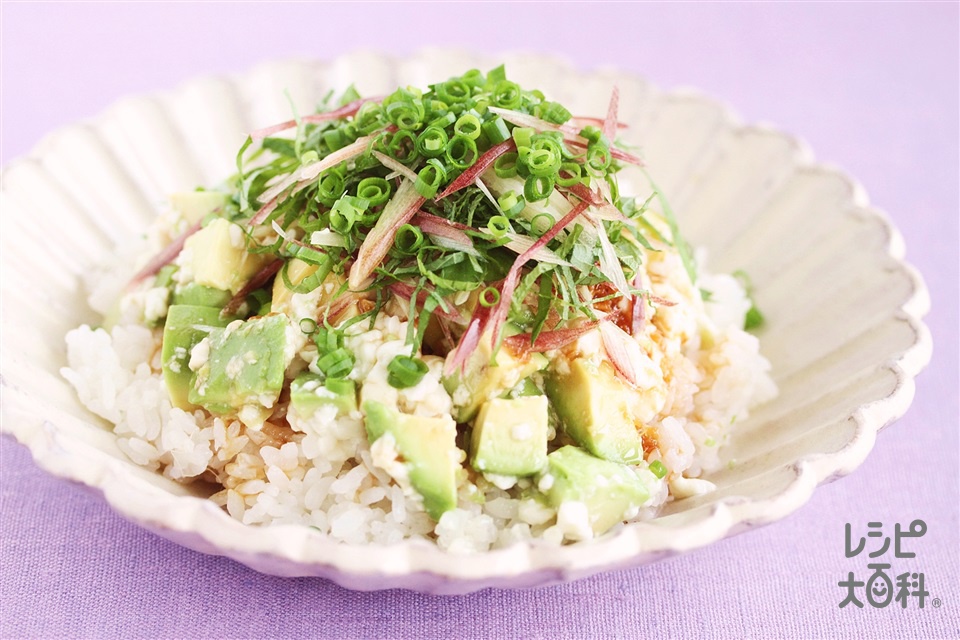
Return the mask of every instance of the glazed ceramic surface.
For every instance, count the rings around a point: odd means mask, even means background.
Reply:
[[[259,571],[282,576],[322,576],[353,589],[407,588],[432,593],[464,593],[490,586],[512,588],[539,586],[651,562],[784,517],[805,503],[818,485],[853,471],[869,454],[878,431],[904,414],[913,397],[915,376],[930,358],[931,342],[922,318],[930,303],[919,275],[903,261],[902,238],[883,213],[871,209],[861,187],[841,172],[816,164],[808,150],[794,138],[766,127],[742,125],[723,105],[694,93],[663,92],[641,79],[612,72],[581,73],[552,58],[521,55],[494,60],[450,51],[428,51],[407,60],[362,53],[328,62],[264,63],[243,76],[195,79],[173,92],[123,100],[96,120],[51,133],[31,154],[6,167],[2,173],[3,429],[29,447],[38,464],[51,473],[93,487],[123,516],[189,548],[233,558]],[[620,87],[620,119],[629,124],[622,138],[638,146],[659,186],[664,190],[691,244],[706,248],[711,271],[748,271],[767,322],[759,335],[781,395],[740,423],[722,457],[735,463],[710,476],[718,491],[672,503],[653,521],[625,526],[594,541],[562,547],[531,543],[477,555],[453,557],[427,542],[356,546],[333,542],[305,526],[244,527],[193,490],[133,465],[117,448],[109,425],[83,408],[58,370],[66,364],[64,334],[79,323],[97,323],[79,284],[79,274],[148,226],[167,194],[221,181],[235,170],[234,157],[247,132],[291,117],[286,91],[301,113],[309,112],[326,93],[354,84],[363,95],[381,95],[400,85],[422,86],[473,67],[487,68],[506,61],[512,80],[538,88],[579,115],[604,115],[613,85]],[[625,172],[624,183],[640,189],[643,177]]]

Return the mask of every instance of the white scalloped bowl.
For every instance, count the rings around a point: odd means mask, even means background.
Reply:
[[[902,237],[881,212],[869,208],[864,192],[846,175],[813,163],[809,152],[793,138],[765,127],[743,126],[719,103],[691,93],[664,93],[641,79],[610,72],[580,73],[556,59],[518,54],[499,61],[450,51],[428,51],[408,60],[361,53],[328,63],[270,63],[238,77],[199,79],[171,93],[122,100],[94,122],[67,127],[47,137],[32,154],[11,164],[2,174],[3,428],[29,447],[38,465],[52,473],[99,489],[113,508],[128,519],[192,549],[227,556],[265,573],[284,576],[323,576],[351,589],[407,588],[430,593],[465,593],[487,587],[535,587],[651,562],[784,517],[806,502],[817,485],[851,472],[866,458],[880,429],[904,414],[914,395],[914,377],[930,358],[931,342],[922,318],[929,306],[927,290],[916,271],[904,262]],[[520,84],[538,87],[576,113],[603,114],[613,84],[619,85],[626,140],[641,145],[651,170],[669,198],[691,243],[708,247],[714,271],[744,269],[752,275],[757,301],[769,321],[760,334],[763,353],[771,360],[780,395],[740,425],[724,455],[738,464],[709,477],[719,486],[715,493],[671,503],[658,519],[623,527],[592,542],[562,547],[522,545],[477,555],[453,557],[428,543],[353,546],[332,542],[306,526],[246,527],[191,490],[132,464],[117,448],[108,425],[84,409],[58,371],[65,363],[64,333],[78,324],[97,321],[78,285],[78,274],[147,226],[166,194],[221,180],[232,172],[235,153],[246,131],[289,117],[286,89],[303,113],[330,89],[342,89],[352,82],[366,95],[384,94],[399,85],[423,85],[473,67],[488,68],[503,60]]]

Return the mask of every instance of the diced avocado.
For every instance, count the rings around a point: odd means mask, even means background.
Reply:
[[[229,201],[229,196],[221,192],[213,191],[179,192],[170,196],[170,202],[173,209],[177,211],[184,220],[191,224],[201,221],[206,216],[212,213],[221,212]]]
[[[161,356],[163,375],[173,406],[183,409],[190,409],[194,406],[189,400],[189,395],[193,373],[189,368],[190,353],[194,346],[215,329],[225,327],[227,322],[220,319],[219,309],[204,306],[172,305],[168,310],[164,329]]]
[[[230,300],[232,296],[230,292],[191,282],[174,291],[173,298],[173,304],[178,304],[223,308]]]
[[[551,505],[558,509],[565,502],[579,502],[586,506],[590,527],[596,535],[600,535],[616,524],[631,516],[631,512],[642,506],[650,497],[650,489],[646,481],[633,469],[625,465],[599,459],[575,446],[565,446],[549,454],[546,475],[550,477],[551,484],[545,492]]]
[[[278,274],[273,283],[273,289],[271,307],[274,311],[285,313],[289,316],[292,316],[292,312],[291,303],[294,292],[287,287],[282,277]],[[295,258],[288,261],[287,272],[288,278],[292,284],[297,285],[301,283],[304,279],[314,274],[317,270],[318,266],[309,264],[301,260]]]
[[[408,482],[410,487],[422,496],[425,510],[432,519],[439,520],[443,513],[456,507],[457,501],[456,474],[459,467],[460,453],[456,446],[456,425],[450,417],[432,418],[403,414],[379,402],[370,400],[363,402],[368,438],[372,445],[383,436],[392,437],[396,450],[396,457],[406,474],[406,478],[396,477],[401,474],[394,470],[391,474],[402,485]],[[392,464],[383,467],[390,473]],[[379,463],[375,452],[374,463]]]
[[[642,439],[636,427],[628,405],[628,397],[633,391],[617,378],[612,365],[604,361],[598,365],[586,359],[581,358],[555,367],[546,378],[545,389],[567,434],[578,444],[597,457],[616,462],[635,464],[643,460]]]
[[[499,395],[515,386],[523,379],[535,372],[546,368],[549,362],[546,357],[539,353],[515,354],[505,346],[501,346],[494,360],[495,364],[491,364],[492,345],[491,333],[487,333],[481,338],[477,347],[466,363],[462,374],[458,371],[443,379],[443,385],[453,398],[455,417],[458,422],[467,422],[474,417],[484,402]],[[506,324],[503,330],[505,337],[520,332],[514,325]]]
[[[283,315],[270,315],[245,321],[234,321],[225,328],[211,331],[208,340],[209,353],[206,361],[197,370],[189,395],[190,402],[202,406],[215,413],[233,413],[246,406],[272,407],[279,395],[283,384],[286,365],[284,352],[287,321]]]
[[[198,284],[235,293],[270,259],[266,254],[251,254],[246,249],[244,233],[239,226],[223,218],[217,218],[185,240],[185,249],[190,257],[189,262],[194,281]]]
[[[543,392],[532,379],[528,377],[520,381],[516,386],[504,393],[501,397],[506,398],[517,398],[529,396],[542,396]]]
[[[544,395],[507,399],[495,398],[484,403],[478,414],[472,431],[471,452],[471,464],[477,471],[499,475],[520,477],[533,475],[543,470],[547,462],[548,420],[548,401]]]
[[[336,378],[327,378],[305,371],[292,381],[290,391],[291,406],[300,417],[307,418],[314,414],[321,407],[333,405],[337,408],[338,414],[346,414],[356,409],[356,387],[354,381]]]

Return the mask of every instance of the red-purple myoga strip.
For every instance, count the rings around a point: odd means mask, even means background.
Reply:
[[[335,110],[318,114],[311,114],[301,118],[301,122],[306,123],[317,123],[344,118],[355,115],[364,103],[381,101],[383,97],[376,97],[364,98],[354,101]],[[251,138],[255,140],[263,139],[276,133],[290,129],[297,126],[296,120],[290,120],[275,125],[257,130],[250,134]]]
[[[512,301],[512,297],[518,281],[521,268],[540,248],[546,246],[565,226],[573,221],[587,209],[589,203],[581,202],[555,224],[545,233],[526,251],[518,256],[504,281],[500,300],[490,317],[493,324],[493,344],[497,344],[500,331],[505,320]]]
[[[632,302],[631,315],[631,334],[635,336],[639,334],[643,328],[645,320],[645,309],[647,302],[646,298],[647,294],[634,295]],[[633,281],[634,288],[640,288],[642,283],[639,271]]]
[[[528,333],[511,336],[504,339],[504,344],[518,352],[540,352],[559,349],[570,344],[589,332],[594,330],[598,325],[598,321],[589,321],[574,327],[539,333],[536,340],[531,344],[532,334]]]
[[[201,227],[201,221],[198,221],[175,239],[148,262],[129,282],[128,286],[135,285],[146,278],[155,274],[163,267],[172,262],[179,254],[183,249],[186,239],[198,231]]]
[[[230,300],[221,312],[221,317],[225,315],[233,315],[249,294],[262,286],[279,271],[283,264],[283,259],[277,259],[269,263],[259,270]]]
[[[481,337],[485,331],[490,319],[490,308],[478,304],[470,320],[466,329],[455,349],[448,356],[445,362],[443,371],[444,375],[449,375],[458,369],[462,369],[470,355],[474,352],[479,343]]]
[[[516,144],[512,138],[492,147],[479,157],[475,163],[456,178],[440,195],[434,199],[438,201],[461,189],[473,184],[478,177],[496,161],[496,159],[506,153],[516,149]]]
[[[402,225],[408,222],[424,203],[425,199],[418,194],[412,181],[404,179],[394,196],[384,208],[375,226],[368,234],[359,248],[356,261],[350,269],[348,278],[351,289],[358,290],[367,278],[381,262],[393,243],[396,232]]]
[[[282,194],[285,190],[296,183],[309,182],[318,177],[320,173],[341,163],[350,160],[363,153],[372,139],[369,135],[359,138],[349,145],[331,153],[318,161],[301,167],[295,171],[291,172],[286,178],[269,188],[258,198],[260,202],[267,202]]]
[[[463,248],[473,248],[474,244],[471,238],[463,231],[456,227],[448,220],[418,210],[411,223],[420,228],[424,232],[433,236],[437,236],[448,240]]]
[[[637,360],[640,355],[640,348],[638,342],[614,323],[605,319],[600,324],[600,333],[604,348],[609,358],[616,370],[626,381],[635,386],[638,380],[638,365]]]
[[[619,90],[617,86],[614,86],[608,108],[607,114],[602,127],[603,134],[612,144],[615,138],[619,101]]]

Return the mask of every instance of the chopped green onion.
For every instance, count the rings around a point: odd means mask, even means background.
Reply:
[[[594,175],[598,177],[604,175],[611,162],[611,154],[608,146],[597,143],[593,143],[588,146],[586,157],[586,165],[589,171]]]
[[[524,187],[524,196],[528,202],[535,202],[546,199],[550,195],[554,188],[554,178],[547,176],[535,176],[531,175],[525,182]]]
[[[511,135],[506,123],[500,116],[496,116],[495,118],[487,122],[483,123],[482,128],[484,134],[492,145],[496,145],[509,139]]]
[[[502,81],[506,80],[506,76],[505,65],[501,64],[487,73],[487,81],[484,89],[491,90],[497,86]]]
[[[532,149],[526,154],[525,163],[531,174],[538,177],[553,176],[558,170],[561,165],[561,161],[560,154],[549,149]]]
[[[515,83],[507,80],[503,80],[497,84],[493,92],[492,99],[497,106],[506,109],[515,109],[521,105],[523,96],[520,87]]]
[[[506,217],[497,215],[490,218],[487,225],[490,232],[496,239],[500,239],[513,230],[509,220]]]
[[[304,317],[300,319],[299,323],[298,323],[301,330],[304,334],[311,335],[317,331],[318,326],[315,320],[311,318]]]
[[[476,144],[472,139],[462,135],[456,135],[450,141],[446,148],[446,157],[452,166],[460,170],[467,169],[475,163],[479,156]]]
[[[318,326],[317,330],[312,336],[315,344],[320,352],[325,353],[332,351],[342,346],[341,334],[337,331],[330,330],[323,326]]]
[[[507,152],[496,159],[494,163],[494,171],[498,178],[509,178],[517,175],[518,154],[515,152]]]
[[[437,98],[424,98],[422,102],[424,106],[425,112],[427,118],[432,118],[440,116],[449,112],[451,107],[445,102]]]
[[[478,297],[478,301],[481,306],[488,308],[492,307],[498,304],[500,300],[500,294],[499,290],[492,286],[490,286],[482,290]]]
[[[456,122],[454,126],[454,130],[455,134],[463,136],[475,141],[480,136],[481,130],[481,123],[479,118],[475,115],[468,113],[460,117]]]
[[[534,129],[526,127],[515,127],[512,132],[512,136],[518,148],[531,146],[533,137],[535,133]]]
[[[601,130],[597,127],[592,125],[583,128],[580,132],[580,136],[586,139],[589,144],[594,144],[599,142],[603,135]]]
[[[300,158],[301,164],[306,165],[311,164],[316,162],[320,159],[317,151],[313,150],[309,150],[304,152]]]
[[[470,97],[472,93],[469,85],[465,82],[459,79],[451,79],[436,86],[436,94],[445,102],[449,104],[454,104],[461,103]]]
[[[534,216],[530,222],[532,232],[533,231],[539,236],[541,235],[551,228],[556,224],[556,220],[553,215],[545,212],[541,212]]]
[[[422,123],[424,115],[423,105],[411,100],[402,100],[393,102],[386,106],[386,112],[387,118],[401,130],[413,130],[418,128]]]
[[[454,113],[447,111],[430,122],[429,125],[433,127],[437,127],[442,129],[456,122],[456,116]]]
[[[382,106],[378,103],[372,101],[364,103],[354,117],[353,123],[356,128],[358,133],[362,135],[367,135],[382,128],[383,125],[382,120],[384,116]]]
[[[347,376],[352,370],[355,363],[355,359],[352,353],[345,348],[341,347],[329,352],[324,355],[317,360],[317,366],[327,377],[334,378],[342,378]]]
[[[562,157],[563,147],[560,138],[556,136],[554,132],[545,132],[534,135],[531,139],[531,149],[543,149],[548,150],[557,155]]]
[[[660,460],[656,460],[650,464],[649,469],[657,478],[662,479],[667,475],[668,471],[664,465]]]
[[[543,120],[556,124],[561,125],[567,122],[572,116],[571,112],[560,104],[555,102],[545,102],[540,105],[540,113],[539,117]]]
[[[461,80],[472,88],[482,88],[486,81],[484,74],[479,69],[470,69],[461,76]]]
[[[383,178],[377,177],[368,177],[360,181],[357,186],[357,195],[361,198],[366,199],[371,207],[380,205],[386,203],[389,199],[392,190],[389,182]]]
[[[342,174],[335,170],[331,170],[324,173],[318,182],[317,200],[326,206],[332,206],[335,201],[340,198],[344,191],[344,178]]]
[[[433,198],[436,194],[445,177],[445,174],[440,163],[429,163],[420,170],[414,186],[419,195],[426,199]]]
[[[509,218],[514,217],[522,211],[526,204],[525,200],[514,191],[510,190],[498,197],[497,202],[503,214]]]
[[[352,83],[343,93],[340,97],[339,102],[339,106],[343,107],[350,103],[360,99],[361,97],[355,86]]]
[[[403,130],[395,132],[387,148],[389,154],[402,163],[409,163],[416,159],[417,155],[416,144],[416,136],[410,131]]]
[[[410,224],[404,224],[397,230],[394,241],[394,245],[398,251],[406,255],[412,255],[416,253],[424,243],[424,237],[422,231],[418,228]]]
[[[398,355],[391,360],[387,367],[388,376],[387,381],[392,387],[400,389],[416,386],[423,378],[429,370],[427,364],[421,359],[408,356]]]
[[[331,129],[324,132],[322,136],[324,143],[329,147],[330,151],[337,151],[351,142],[341,129]]]
[[[369,206],[369,201],[363,198],[354,196],[344,195],[336,201],[330,212],[330,227],[335,231],[342,234],[346,234],[350,232],[357,221],[362,219],[363,215]]]
[[[556,179],[557,184],[563,187],[571,187],[581,182],[582,178],[581,174],[582,170],[582,166],[575,162],[563,162],[560,166]]]
[[[448,143],[448,137],[446,133],[442,128],[431,126],[426,129],[418,136],[416,144],[417,151],[422,155],[428,158],[433,158],[443,155]]]

